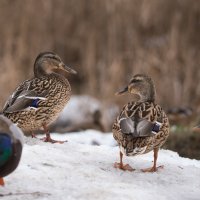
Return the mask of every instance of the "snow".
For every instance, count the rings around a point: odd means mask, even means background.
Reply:
[[[179,157],[177,153],[167,150],[160,150],[159,155],[158,164],[166,166],[155,173],[143,173],[139,169],[149,167],[152,163],[153,156],[152,152],[144,155],[133,157],[125,157],[124,162],[129,164],[136,169],[134,172],[126,172],[113,168],[113,163],[119,160],[119,151],[111,134],[103,134],[97,131],[88,130],[83,132],[70,134],[64,134],[60,135],[56,134],[52,135],[53,138],[66,139],[70,141],[62,145],[60,144],[50,144],[44,143],[36,139],[29,138],[25,138],[25,143],[21,163],[15,172],[5,178],[6,186],[0,188],[0,200],[21,200],[22,198],[26,200],[78,200],[108,200],[112,199],[123,200],[153,200],[157,199],[162,200],[172,199],[181,200],[196,200],[200,199],[200,161]]]
[[[101,105],[99,101],[96,99],[92,97],[85,95],[73,95],[70,99],[70,100],[67,104],[63,110],[60,114],[58,118],[55,123],[56,125],[59,121],[60,123],[64,123],[67,121],[77,121],[77,122],[81,121],[86,117],[91,117],[93,112],[94,113],[97,110],[101,109]]]
[[[110,131],[114,120],[119,112],[119,109],[117,105],[113,104],[105,104],[97,99],[93,97],[86,95],[72,95],[69,102],[67,104],[57,119],[51,126],[53,131],[56,132],[67,132],[80,130],[94,128],[92,129],[97,129],[105,131]]]

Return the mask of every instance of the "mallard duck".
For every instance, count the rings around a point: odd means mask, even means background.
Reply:
[[[124,155],[129,156],[133,156],[147,153],[153,150],[154,152],[154,162],[153,166],[147,169],[141,170],[144,172],[154,172],[163,166],[156,167],[158,166],[156,165],[158,154],[159,148],[164,144],[169,134],[169,122],[167,117],[161,106],[155,103],[155,89],[154,84],[151,78],[146,75],[140,74],[136,74],[130,81],[127,87],[115,94],[120,95],[129,92],[133,97],[133,101],[125,105],[113,125],[113,135],[118,144],[120,148],[120,163],[115,163],[114,166],[115,168],[119,168],[123,170],[133,171],[134,169],[128,164],[124,165],[122,159]]]
[[[7,118],[1,114],[0,115],[0,185],[4,186],[4,182],[3,178],[11,173],[15,170],[19,163],[21,156],[23,144],[23,135],[22,131]]]
[[[34,66],[34,78],[27,80],[20,84],[14,92],[9,98],[6,103],[3,109],[4,115],[10,119],[14,123],[24,131],[31,131],[34,137],[33,131],[39,129],[43,127],[46,134],[46,137],[42,139],[46,142],[57,143],[63,143],[62,141],[58,141],[51,139],[49,131],[47,127],[50,123],[54,121],[67,103],[71,95],[71,88],[66,76],[69,73],[76,74],[76,71],[68,67],[64,64],[59,56],[52,52],[43,52],[38,55],[35,61]]]

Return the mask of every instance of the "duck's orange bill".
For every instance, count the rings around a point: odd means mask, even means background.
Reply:
[[[0,186],[4,186],[5,184],[3,178],[0,178]]]

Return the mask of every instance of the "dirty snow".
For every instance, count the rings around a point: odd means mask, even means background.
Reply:
[[[172,200],[200,200],[200,161],[179,157],[177,153],[167,150],[161,150],[159,154],[158,164],[162,164],[166,167],[156,173],[142,173],[139,169],[149,167],[152,163],[153,156],[152,152],[144,155],[133,157],[127,157],[123,160],[136,169],[134,172],[126,172],[113,168],[113,163],[119,160],[118,152],[118,147],[116,146],[111,134],[103,134],[99,132],[90,130],[85,132],[69,134],[55,135],[52,137],[65,140],[66,138],[70,141],[62,145],[58,144],[46,144],[36,139],[26,138],[26,143],[24,147],[21,163],[15,172],[5,178],[6,186],[0,188],[0,200],[19,200],[23,199],[28,200],[84,200],[109,200],[113,199],[122,200],[156,200],[154,199],[165,200],[169,199]]]

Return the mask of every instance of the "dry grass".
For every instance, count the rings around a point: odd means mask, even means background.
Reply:
[[[196,0],[102,0],[42,0],[38,1],[32,0],[0,0],[0,92],[0,106],[2,107],[5,101],[17,85],[22,81],[32,76],[32,72],[34,60],[38,53],[42,51],[53,51],[59,54],[68,65],[73,67],[80,73],[76,76],[69,76],[73,91],[77,94],[91,94],[107,104],[113,102],[118,103],[120,106],[128,101],[131,97],[114,97],[115,92],[126,84],[132,75],[136,73],[147,73],[155,80],[158,95],[157,100],[166,109],[178,106],[183,106],[195,107],[194,111],[200,111],[200,15],[200,1]],[[171,149],[178,151],[181,155],[199,159],[199,135],[194,135],[187,130],[171,135],[166,146]],[[186,118],[184,125],[190,124]]]
[[[17,0],[13,1],[9,0],[2,0],[0,3],[0,24],[1,28],[0,33],[0,89],[1,93],[0,104],[2,106],[9,95],[20,81],[32,76],[32,67],[34,60],[38,53],[45,50],[49,50],[57,52],[64,60],[68,65],[74,67],[80,74],[75,77],[70,77],[74,93],[85,93],[93,95],[104,101],[116,101],[120,104],[125,103],[128,99],[112,97],[115,91],[128,82],[129,78],[136,73],[146,73],[152,76],[157,86],[158,100],[164,107],[191,105],[195,104],[200,97],[200,72],[199,68],[200,64],[200,1],[194,0],[140,0],[100,0],[61,0],[53,1]]]
[[[188,157],[192,159],[199,159],[200,161],[200,151],[199,147],[200,139],[200,133],[190,131],[192,130],[187,128],[179,126],[180,127],[176,127],[176,128],[174,131],[172,130],[170,135],[165,145],[164,144],[164,148],[172,150],[178,152],[179,155],[184,157]]]

